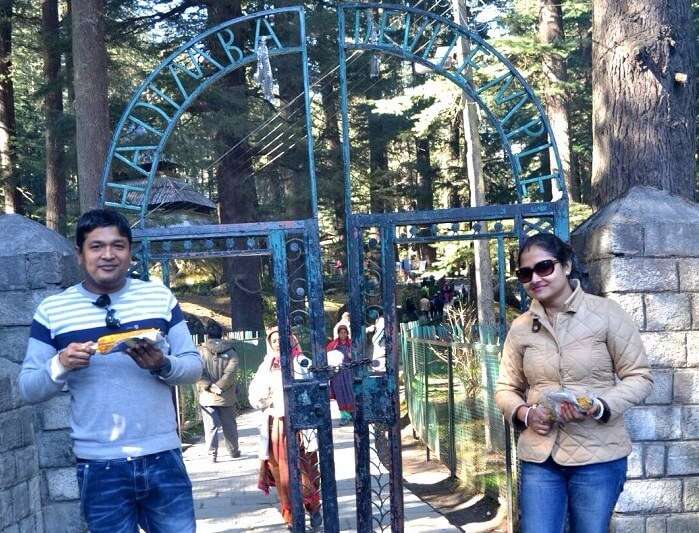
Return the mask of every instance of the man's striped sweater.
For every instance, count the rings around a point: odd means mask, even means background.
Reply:
[[[115,315],[122,325],[118,331],[107,329],[105,322],[106,310],[93,304],[100,295],[89,292],[80,283],[42,301],[34,316],[26,355],[19,378],[20,393],[28,402],[39,402],[53,396],[67,386],[71,396],[71,427],[76,457],[88,459],[111,459],[140,456],[180,447],[180,442],[176,430],[176,421],[169,385],[195,382],[201,374],[202,365],[178,303],[170,290],[160,284],[127,279],[125,286],[117,292],[109,294]],[[158,328],[169,343],[169,353],[165,354],[171,364],[170,371],[161,377],[141,368],[124,352],[92,356],[88,367],[70,371],[59,363],[58,353],[72,342],[96,341],[100,336],[135,328]]]

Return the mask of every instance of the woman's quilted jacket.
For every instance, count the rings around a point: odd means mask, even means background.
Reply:
[[[589,419],[554,426],[548,435],[539,435],[529,428],[521,433],[518,444],[518,457],[523,460],[542,463],[550,456],[560,465],[580,465],[609,461],[627,456],[631,451],[631,443],[624,425],[624,411],[640,402],[651,392],[653,383],[644,348],[636,326],[618,304],[610,300],[584,293],[575,279],[576,287],[552,326],[541,304],[534,299],[529,310],[514,321],[505,342],[496,391],[496,403],[507,419],[516,424],[520,423],[513,416],[521,404],[545,403],[545,392],[564,388],[577,393],[591,392],[603,400],[609,408],[609,419],[605,422]],[[538,329],[534,324],[535,319],[541,323]]]

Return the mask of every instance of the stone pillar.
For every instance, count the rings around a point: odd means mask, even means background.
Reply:
[[[649,359],[655,384],[654,390],[644,403],[628,411],[626,420],[633,442],[633,450],[629,458],[628,480],[616,508],[612,531],[640,533],[682,533],[699,530],[699,205],[650,187],[635,187],[626,196],[611,203],[580,226],[571,236],[573,246],[587,268],[590,291],[614,299],[632,316],[639,328]]]
[[[19,398],[17,378],[25,353],[30,325],[35,308],[42,299],[78,281],[79,272],[71,243],[56,233],[19,215],[1,215],[0,220],[2,243],[0,250],[0,529],[4,532],[74,532],[86,530],[81,518],[71,441],[68,428],[69,400],[67,391],[37,406],[25,405]]]

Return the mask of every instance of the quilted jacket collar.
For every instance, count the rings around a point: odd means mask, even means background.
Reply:
[[[573,292],[565,302],[562,312],[572,312],[574,313],[578,311],[584,299],[584,292],[581,287],[580,281],[576,279],[572,279],[570,282],[573,289]],[[531,314],[538,318],[545,317],[546,315],[545,311],[542,305],[538,300],[534,299],[530,305],[530,310]]]

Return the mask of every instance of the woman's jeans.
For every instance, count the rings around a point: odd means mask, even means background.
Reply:
[[[140,527],[148,533],[193,533],[196,529],[191,485],[179,448],[140,457],[109,460],[78,460],[77,471],[82,510],[91,533],[138,533]]]
[[[521,480],[520,503],[521,512],[520,529],[521,533],[563,533],[568,516],[571,533],[607,533],[611,516],[626,479],[627,458],[607,462],[577,466],[563,466],[556,463],[550,458],[543,463],[521,462]]]

